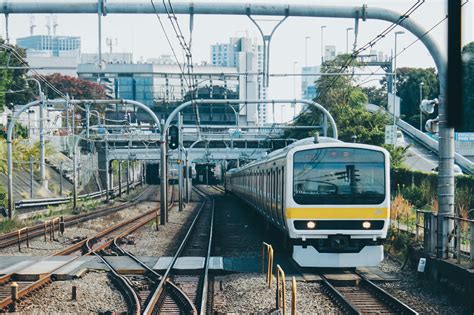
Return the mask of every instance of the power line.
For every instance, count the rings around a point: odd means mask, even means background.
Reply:
[[[431,32],[441,24],[448,19],[448,15],[445,16],[445,17],[440,20],[436,23],[430,28],[420,37],[418,37],[405,47],[393,57],[393,58],[397,57],[403,53]],[[355,86],[358,87],[372,80],[369,79],[374,75],[378,73],[382,68],[382,66],[379,66],[367,79]],[[466,0],[461,6],[462,7],[466,4],[470,2],[470,0]]]
[[[33,72],[38,79],[50,88],[57,94],[61,97],[67,100],[67,96],[58,89],[41,74],[33,68],[29,66],[27,61],[17,52],[13,46],[2,44],[0,44],[0,47],[5,49],[11,51],[12,55],[17,58],[17,59],[21,64],[29,69],[29,70]]]
[[[174,48],[167,33],[165,28],[154,3],[154,0],[150,0],[152,6],[154,10],[156,16],[164,34],[170,48],[176,61],[182,75],[185,80],[187,85],[189,86],[189,84],[185,76],[185,74],[180,62],[178,58]]]
[[[191,102],[194,114],[196,118],[196,124],[198,128],[198,133],[201,133],[200,120],[199,107],[194,101],[194,88],[196,91],[198,94],[198,88],[196,83],[195,85],[194,67],[193,65],[192,52],[189,45],[186,43],[185,38],[182,32],[176,15],[173,8],[170,0],[168,2],[170,8],[169,10],[164,0],[162,0],[165,9],[176,36],[186,57],[188,74],[190,83],[189,87]],[[171,17],[170,11],[173,15]]]
[[[341,66],[337,72],[344,72],[348,68],[352,61],[356,59],[359,54],[368,49],[371,48],[381,40],[401,23],[417,10],[426,0],[418,0],[413,5],[394,22],[371,40],[352,53]],[[323,92],[325,93],[331,89],[332,89],[335,84],[341,76],[339,75],[333,79]],[[307,108],[287,123],[292,123],[308,112],[311,106],[308,106]]]

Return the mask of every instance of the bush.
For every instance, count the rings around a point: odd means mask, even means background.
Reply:
[[[392,194],[400,193],[417,209],[422,209],[428,207],[433,211],[437,203],[437,183],[438,175],[434,173],[426,173],[418,171],[414,171],[403,168],[392,168],[391,173],[391,188]],[[455,181],[456,189],[455,193],[456,205],[457,208],[472,209],[474,206],[474,197],[470,197],[474,195],[474,176],[456,176]]]

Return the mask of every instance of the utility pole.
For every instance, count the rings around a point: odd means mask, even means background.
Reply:
[[[346,54],[349,54],[349,31],[354,30],[354,28],[350,27],[348,28],[346,28]]]
[[[72,150],[73,150],[72,158],[73,162],[73,209],[77,209],[77,189],[78,187],[77,182],[78,178],[77,173],[77,157],[75,137],[74,133],[75,129],[75,111],[73,106],[72,115],[72,120],[71,124],[72,128],[72,137],[73,141],[72,142],[73,146]],[[65,107],[69,108],[69,103],[67,103]]]
[[[394,71],[393,69],[394,74],[393,87],[394,85],[393,92],[394,96],[393,101],[393,129],[396,130],[396,112],[397,84],[397,78],[396,74],[397,68],[397,36],[405,33],[402,31],[398,31],[396,32],[395,33],[395,38],[394,57]],[[396,132],[394,136],[396,137]]]
[[[185,165],[186,183],[186,195],[185,193],[186,199],[186,203],[189,203],[190,201],[190,192],[191,186],[190,188],[191,182],[191,175],[189,171],[189,160],[188,155],[189,147],[185,152]]]
[[[161,155],[160,162],[161,169],[160,176],[160,224],[165,225],[167,221],[167,180],[166,176],[167,170],[166,160],[167,130],[165,130],[165,122],[162,118],[161,125],[161,132],[160,155]]]
[[[121,197],[122,195],[122,171],[121,164],[122,166],[122,161],[118,160],[118,188],[119,186],[118,196]]]
[[[44,112],[46,103],[45,102],[45,96],[42,91],[40,82],[34,78],[27,78],[26,81],[33,81],[37,84],[39,100],[41,101],[39,105],[39,129],[40,159],[40,180],[42,184],[45,184],[45,150],[44,127]],[[28,112],[28,119],[29,117],[29,110]]]
[[[178,184],[179,206],[179,211],[183,211],[183,164],[182,160],[183,140],[183,120],[182,122],[183,117],[181,113],[178,113],[178,128],[179,132],[178,157]]]
[[[424,82],[420,82],[419,86],[420,100],[420,105],[423,99],[423,88]],[[419,129],[422,133],[423,131],[423,125],[422,127],[423,119],[423,113],[421,107],[420,108],[420,127]]]
[[[30,197],[32,200],[33,196],[33,165],[33,158],[31,155],[29,159],[30,173]]]
[[[109,150],[108,145],[108,141],[107,132],[106,130],[105,147],[105,156],[106,164],[105,162],[106,168],[105,172],[106,182],[106,201],[108,202],[110,198],[109,193],[110,186],[109,177],[109,169],[108,152]]]
[[[310,38],[311,37],[307,36],[305,38],[305,66],[307,69],[308,65],[308,41]],[[308,69],[305,70],[308,71]]]
[[[131,170],[133,171],[131,173],[132,177],[132,184],[134,184],[136,179],[135,174],[135,169],[136,165],[135,164],[135,160],[132,160],[131,164],[132,164]]]
[[[321,52],[321,66],[324,62],[324,29],[327,27],[324,25],[322,26],[321,27],[321,40],[320,45],[321,47],[320,46]]]
[[[130,174],[129,170],[130,166],[130,157],[128,157],[126,167],[126,181],[127,191],[127,195],[129,194],[130,190],[130,178],[129,174]]]
[[[63,161],[60,161],[59,167],[60,169],[60,177],[59,182],[60,180],[60,189],[59,193],[61,197],[63,194]]]

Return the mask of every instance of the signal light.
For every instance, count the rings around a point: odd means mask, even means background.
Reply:
[[[362,227],[365,229],[370,229],[371,225],[371,222],[367,221],[365,221],[362,223]]]
[[[169,148],[173,150],[178,148],[179,144],[179,128],[176,126],[174,125],[169,127]]]

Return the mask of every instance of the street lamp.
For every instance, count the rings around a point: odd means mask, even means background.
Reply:
[[[396,33],[395,31],[395,38],[394,57],[394,71],[393,90],[393,95],[394,93],[393,102],[393,128],[395,132],[396,130],[396,114],[395,110],[396,106],[397,83],[397,78],[396,74],[397,66],[397,39],[398,35],[402,35],[402,34],[406,33],[402,31],[397,31]],[[396,135],[397,134],[393,135],[396,136]]]
[[[327,27],[324,25],[322,26],[321,27],[321,45],[320,43],[321,47],[321,65],[323,64],[324,60],[324,47],[323,49],[324,41],[324,29]]]
[[[424,82],[420,82],[419,86],[420,100],[420,105],[423,99],[423,88]],[[420,109],[420,128],[419,130],[423,132],[422,121],[423,123],[423,114],[421,108]]]
[[[294,87],[294,99],[296,99],[296,66],[298,63],[299,62],[295,61],[293,63],[293,71]]]
[[[305,66],[307,69],[308,65],[308,41],[310,38],[311,37],[307,36],[305,38]]]
[[[293,75],[294,81],[294,98],[296,101],[296,66],[298,63],[299,62],[295,61],[293,63],[293,71],[294,77]],[[293,103],[294,115],[295,118],[296,116],[296,103],[297,102]]]
[[[348,55],[349,51],[349,31],[351,31],[355,29],[352,27],[348,27],[350,28],[346,28],[346,52]]]
[[[39,129],[40,135],[39,133],[40,155],[40,179],[42,184],[46,183],[45,182],[45,150],[44,127],[44,112],[45,102],[44,104],[45,97],[42,91],[41,84],[37,79],[29,77],[30,78],[26,78],[26,81],[32,81],[36,83],[38,88],[38,95],[41,102],[39,105]]]

